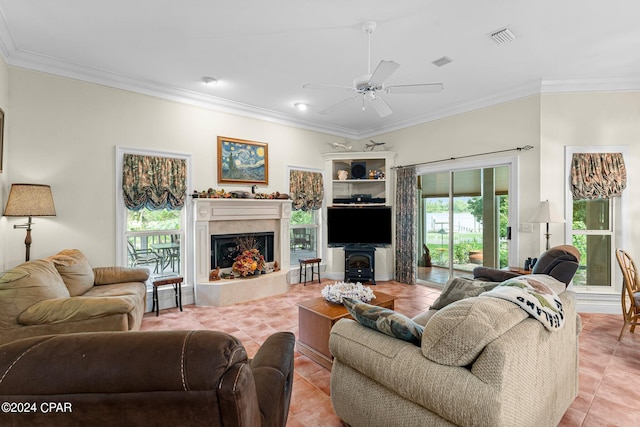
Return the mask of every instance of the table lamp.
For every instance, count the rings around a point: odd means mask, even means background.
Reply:
[[[28,222],[25,224],[14,225],[14,229],[21,228],[25,228],[27,233],[25,239],[26,253],[26,257],[25,261],[29,261],[30,255],[30,247],[32,242],[31,235],[32,216],[56,216],[56,213],[51,190],[50,185],[30,184],[12,184],[3,216],[18,217],[28,217]]]
[[[558,213],[554,205],[550,201],[546,200],[541,202],[539,209],[537,213],[531,220],[531,222],[538,223],[546,223],[546,250],[550,249],[549,236],[550,238],[549,227],[549,223],[564,223],[565,219]]]

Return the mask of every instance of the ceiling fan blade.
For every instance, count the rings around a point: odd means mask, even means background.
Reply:
[[[393,61],[386,61],[382,60],[378,65],[374,71],[369,79],[370,86],[380,86],[401,66],[398,64]]]
[[[311,84],[307,83],[309,84],[304,84],[302,87],[306,89],[334,89],[351,91],[354,88],[347,86],[332,85],[316,84]]]
[[[378,96],[373,96],[375,97],[371,98],[371,103],[374,108],[379,115],[381,117],[385,117],[391,115],[393,112],[386,102],[382,98]]]
[[[391,94],[400,93],[408,94],[417,93],[436,93],[441,91],[444,89],[444,85],[441,83],[434,83],[430,84],[414,84],[394,85],[385,87],[384,91]]]
[[[359,97],[359,95],[355,95],[351,97],[350,97],[339,102],[319,112],[318,113],[323,115],[328,114],[354,101]]]

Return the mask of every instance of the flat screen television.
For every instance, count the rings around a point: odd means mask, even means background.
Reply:
[[[392,244],[392,220],[391,207],[327,207],[328,246],[342,246],[352,244],[363,244],[383,246]]]

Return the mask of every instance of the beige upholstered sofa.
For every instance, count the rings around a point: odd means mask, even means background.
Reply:
[[[559,281],[555,291],[564,309],[564,326],[552,332],[517,305],[509,301],[480,295],[459,300],[447,305],[431,316],[414,317],[415,323],[426,322],[419,346],[388,336],[350,319],[342,319],[335,324],[330,334],[330,349],[334,357],[331,375],[331,398],[337,415],[351,426],[488,426],[556,426],[577,394],[578,374],[578,338],[580,322],[575,310],[575,292],[565,291],[565,284]],[[472,282],[473,286],[486,286],[487,282]]]
[[[23,338],[43,335],[82,332],[139,330],[144,312],[146,300],[146,289],[145,282],[149,276],[148,269],[139,268],[107,267],[92,268],[86,258],[79,250],[72,249],[63,251],[48,258],[26,262],[0,275],[0,344]]]

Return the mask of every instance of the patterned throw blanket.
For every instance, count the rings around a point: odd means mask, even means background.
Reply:
[[[517,305],[534,318],[542,323],[548,331],[555,331],[561,329],[564,324],[564,313],[562,303],[555,292],[545,284],[537,280],[524,276],[520,276],[515,278],[509,279],[501,283],[492,290],[482,293],[481,296],[498,298],[510,301]]]

